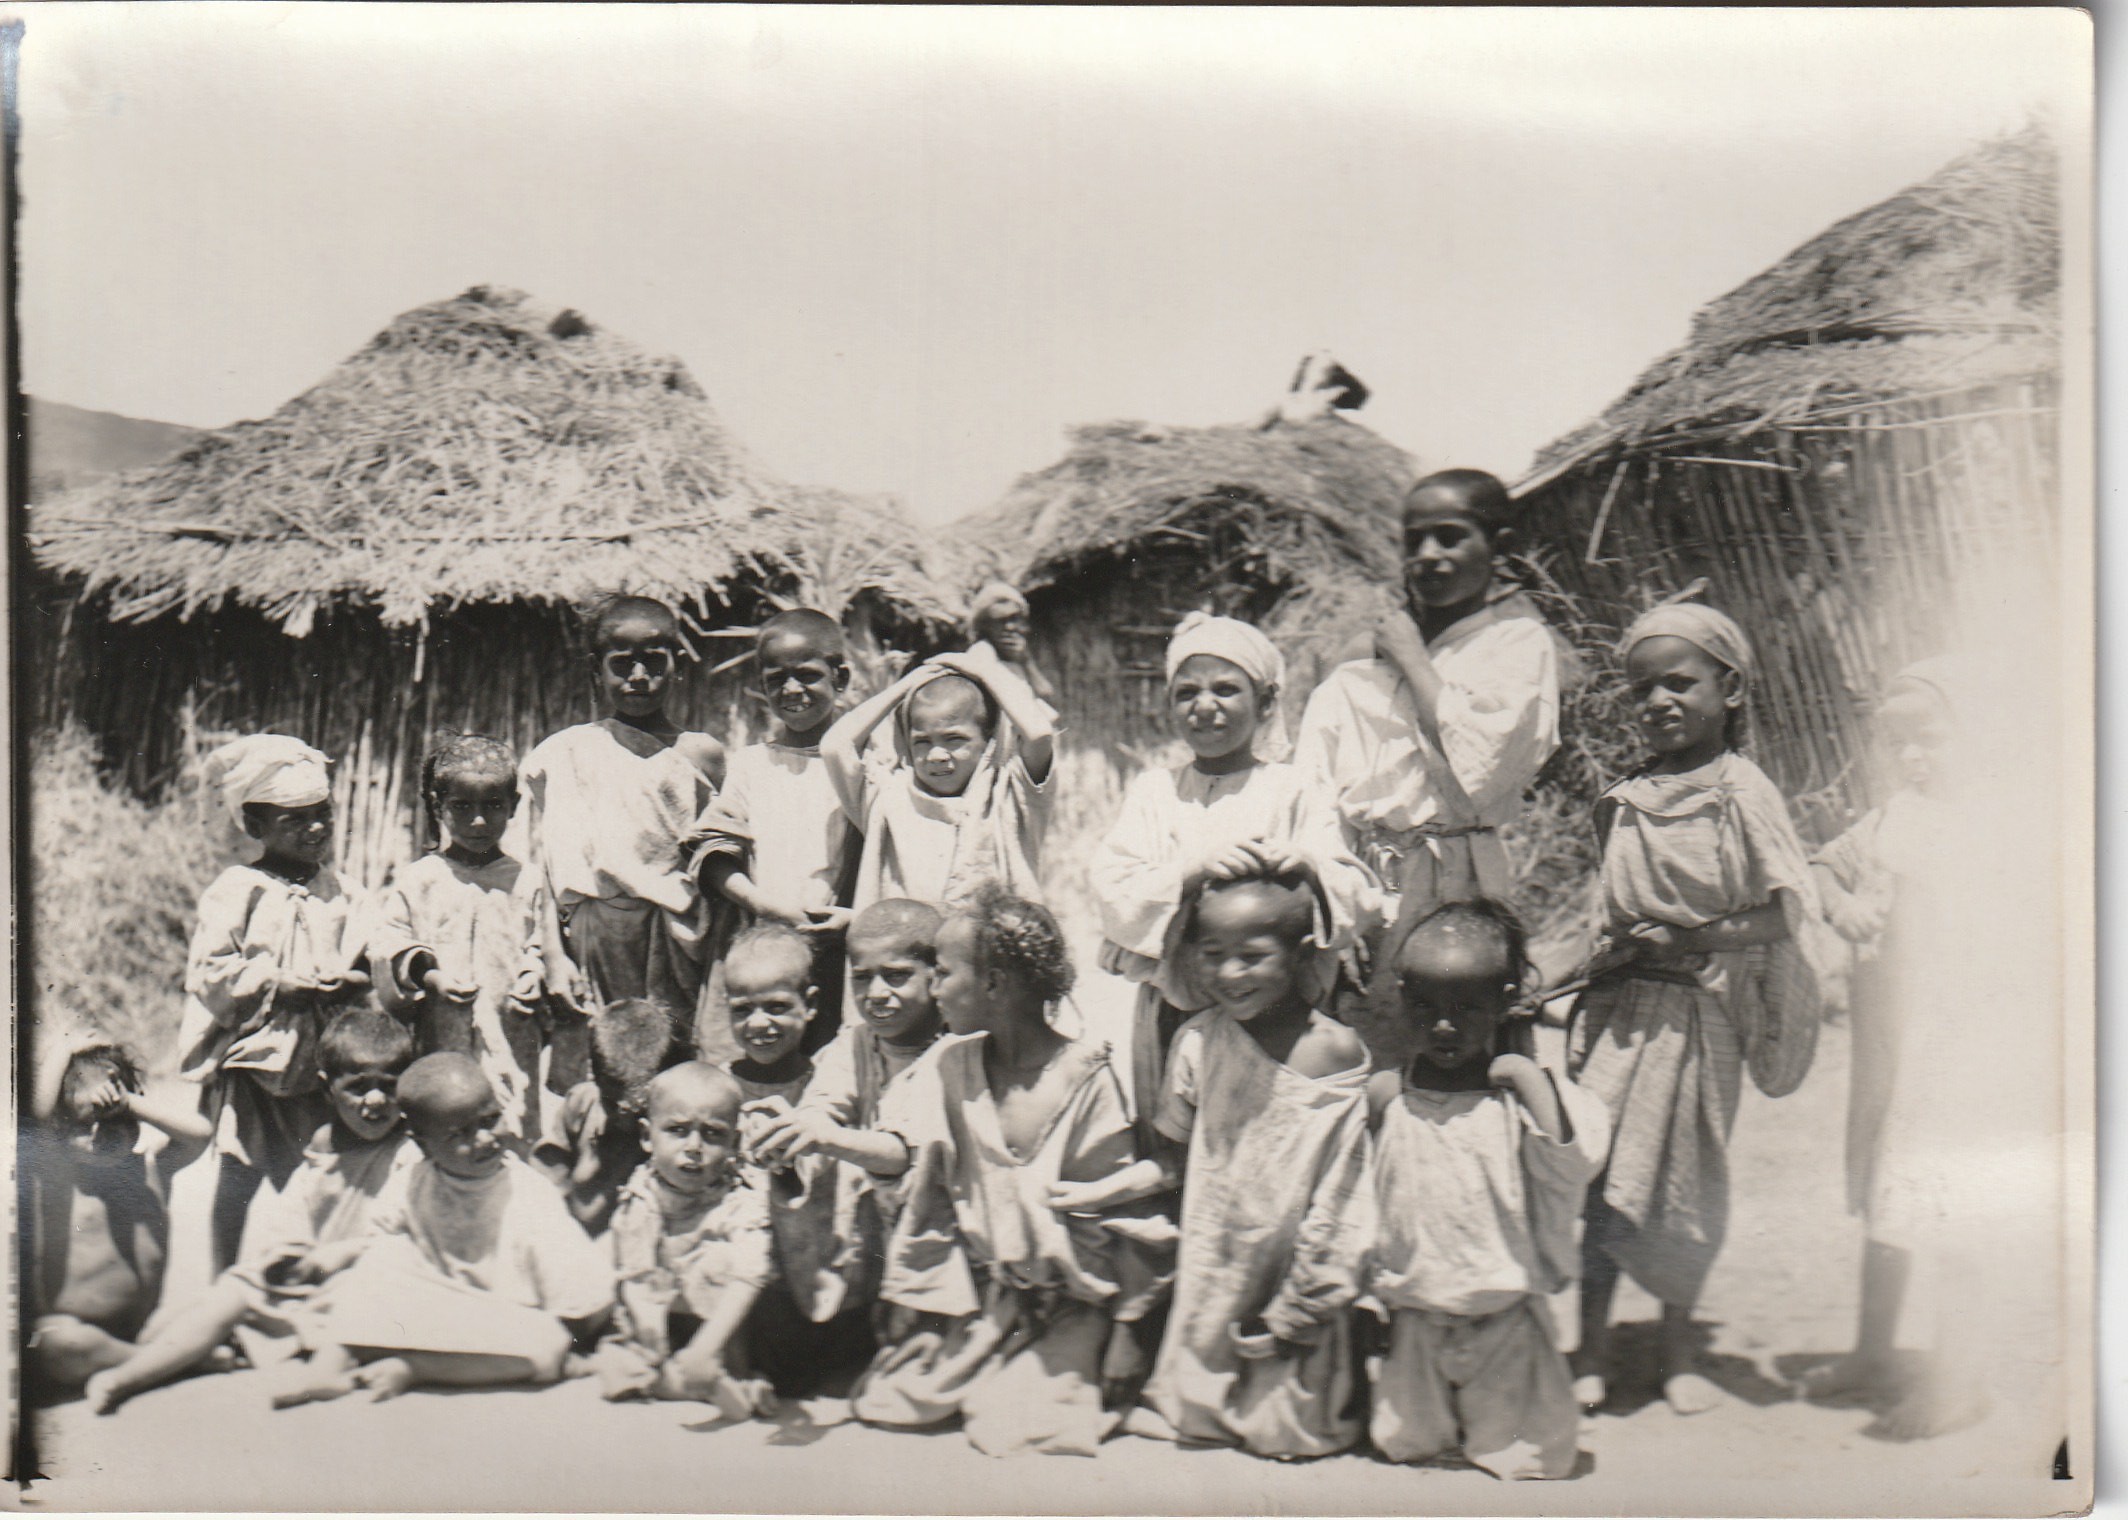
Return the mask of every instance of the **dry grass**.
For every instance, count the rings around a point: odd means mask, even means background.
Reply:
[[[214,610],[228,599],[259,608],[296,638],[337,603],[371,605],[387,626],[425,625],[432,611],[472,602],[581,602],[618,589],[685,603],[732,586],[835,578],[946,622],[958,617],[960,590],[935,582],[912,527],[891,502],[786,485],[746,454],[683,365],[515,291],[482,286],[400,315],[361,351],[267,418],[207,432],[165,462],[102,482],[34,510],[30,537],[40,565],[109,599],[109,616],[122,621]]]
[[[186,950],[199,894],[232,859],[230,831],[221,812],[203,804],[193,771],[158,804],[144,803],[99,777],[91,741],[76,728],[36,739],[30,761],[30,850],[34,988],[31,1027],[39,1032],[68,1027],[92,1029],[132,1050],[152,1071],[167,1072],[173,1062]]]

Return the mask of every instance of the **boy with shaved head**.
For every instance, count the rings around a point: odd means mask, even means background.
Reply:
[[[822,740],[822,753],[848,816],[865,837],[853,902],[859,910],[883,898],[902,897],[944,905],[967,905],[991,883],[1010,893],[1038,896],[1040,844],[1054,754],[1054,715],[1019,676],[984,645],[963,654],[939,654],[841,718]],[[874,730],[892,717],[896,752],[891,762],[868,760],[863,751]]]
[[[597,1329],[613,1303],[613,1272],[607,1256],[576,1224],[557,1189],[503,1147],[501,1103],[476,1061],[464,1054],[440,1052],[413,1062],[398,1082],[399,1107],[423,1158],[398,1178],[372,1212],[373,1241],[341,1281],[325,1325],[334,1349],[314,1357],[315,1382],[282,1396],[283,1404],[365,1389],[381,1400],[422,1384],[467,1387],[556,1381],[571,1346]]]
[[[685,652],[675,614],[660,601],[621,596],[604,605],[590,625],[591,674],[608,716],[555,733],[532,750],[523,763],[529,869],[543,888],[550,920],[540,934],[547,988],[577,1018],[562,1018],[553,1034],[546,1087],[561,1094],[585,1078],[588,1059],[585,1019],[601,1003],[646,997],[666,1010],[677,1041],[692,1047],[705,955],[706,914],[681,848],[724,776],[724,747],[708,734],[681,731],[666,714],[666,702],[682,677]]]
[[[740,929],[751,923],[779,923],[804,935],[814,951],[812,979],[820,997],[810,1050],[826,1040],[840,1021],[843,937],[860,840],[843,809],[821,752],[821,740],[837,716],[850,676],[842,628],[833,618],[812,608],[780,612],[763,623],[754,644],[759,688],[773,724],[768,740],[734,751],[721,791],[697,821],[689,842],[689,868],[713,903],[728,903]],[[711,1007],[703,1020],[703,1055],[708,1059],[727,1060],[742,1053],[727,1039],[727,1022]],[[721,995],[721,978],[713,976],[712,1003]]]

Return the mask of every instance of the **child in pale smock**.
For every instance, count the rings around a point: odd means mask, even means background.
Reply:
[[[1018,676],[986,650],[936,656],[839,719],[821,744],[846,812],[865,837],[853,903],[859,910],[883,898],[902,897],[946,906],[970,903],[987,884],[1025,895],[1039,890],[1040,848],[1054,754],[1054,731],[1049,711]],[[889,718],[893,719],[894,760],[866,759],[865,742]],[[1005,723],[1013,729],[1011,746],[1003,744]]]
[[[417,1055],[450,1049],[476,1058],[504,1103],[506,1130],[526,1140],[539,1134],[539,1069],[543,1022],[552,1022],[541,995],[541,962],[537,937],[543,913],[536,881],[500,844],[518,804],[517,761],[507,744],[466,734],[442,742],[428,755],[423,766],[422,800],[439,848],[398,870],[381,896],[367,952],[371,973],[383,1004],[414,1023]]]
[[[774,726],[768,740],[732,751],[721,790],[697,822],[689,843],[690,869],[713,900],[728,903],[736,923],[718,934],[721,942],[751,922],[784,924],[805,935],[815,948],[813,979],[819,998],[815,1028],[808,1031],[808,1049],[824,1044],[841,1022],[842,944],[861,840],[843,809],[820,744],[836,714],[850,677],[842,628],[816,609],[795,609],[773,615],[756,634],[755,655],[760,690]],[[704,1058],[726,1060],[740,1053],[717,1016],[722,979],[712,971],[710,1002],[703,1021]]]
[[[214,1146],[200,1167],[211,1172],[176,1183],[184,1202],[207,1217],[190,1221],[174,1216],[173,1261],[189,1296],[235,1262],[249,1202],[262,1184],[283,1185],[301,1162],[308,1140],[330,1116],[318,1076],[317,1041],[328,1018],[365,997],[370,981],[362,964],[367,920],[328,864],[333,816],[327,757],[293,737],[263,734],[236,740],[207,756],[206,779],[238,826],[262,847],[255,864],[230,866],[203,893],[189,951],[178,1042],[180,1076],[199,1085],[202,1111],[214,1127]]]
[[[1336,934],[1344,941],[1377,928],[1382,895],[1347,849],[1332,798],[1294,767],[1272,757],[1282,746],[1281,698],[1285,664],[1275,644],[1258,629],[1234,619],[1193,613],[1180,623],[1166,650],[1167,698],[1172,722],[1193,753],[1184,766],[1147,768],[1131,780],[1115,823],[1095,852],[1088,874],[1104,930],[1102,968],[1139,984],[1129,1076],[1143,1145],[1151,1145],[1169,1044],[1185,1019],[1204,1005],[1183,965],[1182,908],[1208,874],[1303,867],[1320,883]]]
[[[724,774],[724,748],[710,735],[679,730],[664,712],[682,654],[677,620],[663,603],[626,596],[610,603],[594,621],[591,640],[594,678],[611,715],[549,736],[525,758],[522,778],[529,807],[526,854],[550,915],[540,934],[546,990],[577,1017],[559,1019],[552,1034],[548,1090],[563,1093],[583,1078],[587,1063],[585,1017],[602,1002],[645,997],[666,1010],[678,1045],[694,1049],[708,915],[682,848]]]
[[[399,1083],[399,1101],[422,1159],[402,1173],[372,1212],[374,1238],[336,1286],[323,1331],[331,1344],[313,1357],[312,1397],[333,1397],[365,1387],[373,1398],[387,1398],[418,1386],[479,1387],[550,1383],[559,1379],[572,1345],[585,1345],[604,1322],[615,1298],[611,1256],[578,1227],[555,1188],[503,1146],[501,1104],[472,1058],[445,1051],[416,1060]]]
[[[1770,1096],[1791,1091],[1807,1070],[1823,1010],[1824,978],[1837,959],[1805,854],[1780,791],[1738,748],[1754,659],[1744,633],[1728,616],[1699,604],[1672,603],[1642,615],[1618,646],[1651,762],[1607,791],[1597,806],[1608,939],[1593,965],[1608,968],[1579,999],[1570,1036],[1569,1074],[1611,1110],[1613,1141],[1605,1172],[1587,1201],[1577,1396],[1592,1407],[1606,1397],[1612,1299],[1621,1269],[1662,1302],[1661,1367],[1665,1396],[1678,1413],[1696,1413],[1720,1402],[1720,1391],[1698,1372],[1691,1314],[1726,1232],[1729,1200],[1727,1150],[1746,1067]]]
[[[313,1138],[300,1165],[283,1188],[263,1191],[253,1199],[237,1265],[222,1275],[210,1292],[164,1321],[127,1361],[91,1379],[84,1392],[91,1409],[108,1414],[129,1398],[205,1364],[236,1334],[253,1366],[263,1367],[318,1348],[331,1285],[359,1256],[371,1237],[373,1212],[384,1190],[419,1156],[401,1122],[396,1095],[397,1079],[414,1058],[414,1038],[403,1024],[378,1010],[357,1008],[338,1015],[321,1036],[318,1058],[333,1117]],[[307,1382],[307,1369],[295,1368],[292,1384]]]
[[[1092,1455],[1117,1418],[1104,1404],[1104,1356],[1113,1343],[1135,1348],[1126,1321],[1144,1311],[1146,1279],[1130,1246],[1091,1215],[1060,1212],[1051,1203],[1059,1185],[1098,1182],[1131,1164],[1130,1118],[1105,1046],[1066,1037],[1051,1024],[1050,1010],[1069,990],[1072,976],[1061,933],[1046,910],[991,888],[968,913],[949,919],[939,937],[939,1007],[954,1037],[934,1046],[884,1104],[879,1127],[902,1141],[910,1156],[903,1206],[888,1246],[882,1299],[893,1308],[878,1357],[851,1395],[852,1409],[867,1424],[921,1428],[959,1417],[971,1445],[992,1456],[1023,1452]]]
[[[1119,1178],[1054,1194],[1055,1206],[1069,1212],[1106,1208],[1182,1184],[1181,1234],[1172,1306],[1133,1432],[1182,1442],[1236,1446],[1278,1459],[1316,1457],[1347,1449],[1362,1435],[1351,1319],[1365,1250],[1374,1230],[1373,1195],[1366,1182],[1366,1049],[1357,1034],[1320,1011],[1338,965],[1318,886],[1304,872],[1275,877],[1257,873],[1206,882],[1188,907],[1185,933],[1192,976],[1209,1007],[1185,1023],[1172,1048],[1156,1123],[1164,1138],[1187,1151],[1186,1169],[1170,1153],[1144,1159]]]
[[[1412,928],[1392,957],[1401,1005],[1419,1050],[1404,1072],[1378,1072],[1370,1082],[1378,1229],[1367,1255],[1367,1288],[1388,1318],[1387,1347],[1372,1373],[1371,1439],[1389,1460],[1414,1463],[1456,1454],[1500,1478],[1565,1478],[1575,1467],[1580,1413],[1544,1298],[1572,1282],[1578,1268],[1575,1234],[1588,1184],[1603,1163],[1610,1127],[1602,1103],[1516,1048],[1528,1024],[1508,1018],[1521,985],[1525,941],[1519,924],[1500,906],[1482,902],[1445,906]]]
[[[1335,803],[1351,850],[1391,895],[1394,925],[1406,928],[1441,904],[1480,895],[1511,900],[1514,882],[1499,831],[1519,814],[1525,793],[1557,745],[1560,673],[1556,641],[1530,597],[1495,575],[1496,559],[1512,545],[1514,507],[1500,481],[1483,472],[1457,469],[1430,475],[1412,488],[1403,506],[1405,608],[1389,613],[1375,635],[1373,656],[1341,664],[1312,694],[1302,720],[1294,762]],[[1376,1060],[1394,1070],[1411,1054],[1376,953],[1367,1008],[1354,1013]]]

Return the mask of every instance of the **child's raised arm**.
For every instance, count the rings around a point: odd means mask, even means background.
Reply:
[[[768,1164],[787,1164],[813,1153],[855,1165],[875,1176],[890,1178],[902,1175],[909,1168],[910,1148],[897,1136],[887,1131],[854,1129],[844,1125],[820,1107],[801,1106],[794,1109],[784,1099],[772,1097],[748,1105],[748,1112],[765,1116],[766,1125],[756,1145],[759,1156]]]
[[[1031,779],[1038,785],[1047,780],[1054,755],[1055,717],[1053,710],[1037,696],[1024,678],[990,651],[979,654],[974,651],[936,655],[931,663],[936,667],[959,674],[984,686],[998,703],[1005,720],[1011,722],[1020,734],[1019,756]]]
[[[913,690],[939,675],[939,668],[927,663],[912,669],[883,690],[864,700],[836,721],[822,738],[820,752],[847,816],[860,828],[864,827],[865,789],[864,747],[875,730]]]

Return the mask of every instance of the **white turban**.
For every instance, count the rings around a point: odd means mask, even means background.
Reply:
[[[1626,631],[1617,648],[1620,660],[1627,658],[1635,645],[1649,638],[1665,636],[1679,638],[1691,644],[1722,665],[1736,672],[1748,687],[1754,678],[1756,663],[1752,647],[1737,623],[1727,615],[1702,604],[1680,601],[1659,606],[1639,616]]]
[[[1184,662],[1199,655],[1217,658],[1236,666],[1249,678],[1258,695],[1283,690],[1285,675],[1284,659],[1276,644],[1257,627],[1237,619],[1212,615],[1199,611],[1188,614],[1177,627],[1167,647],[1165,661],[1166,679],[1171,686]],[[1257,736],[1256,747],[1259,755],[1283,749],[1284,725],[1281,709],[1276,704]]]
[[[237,739],[213,751],[205,761],[206,784],[218,790],[231,820],[242,828],[244,806],[255,803],[285,808],[305,807],[330,800],[331,790],[327,770],[330,760],[326,755],[293,737],[275,734],[256,734]]]

